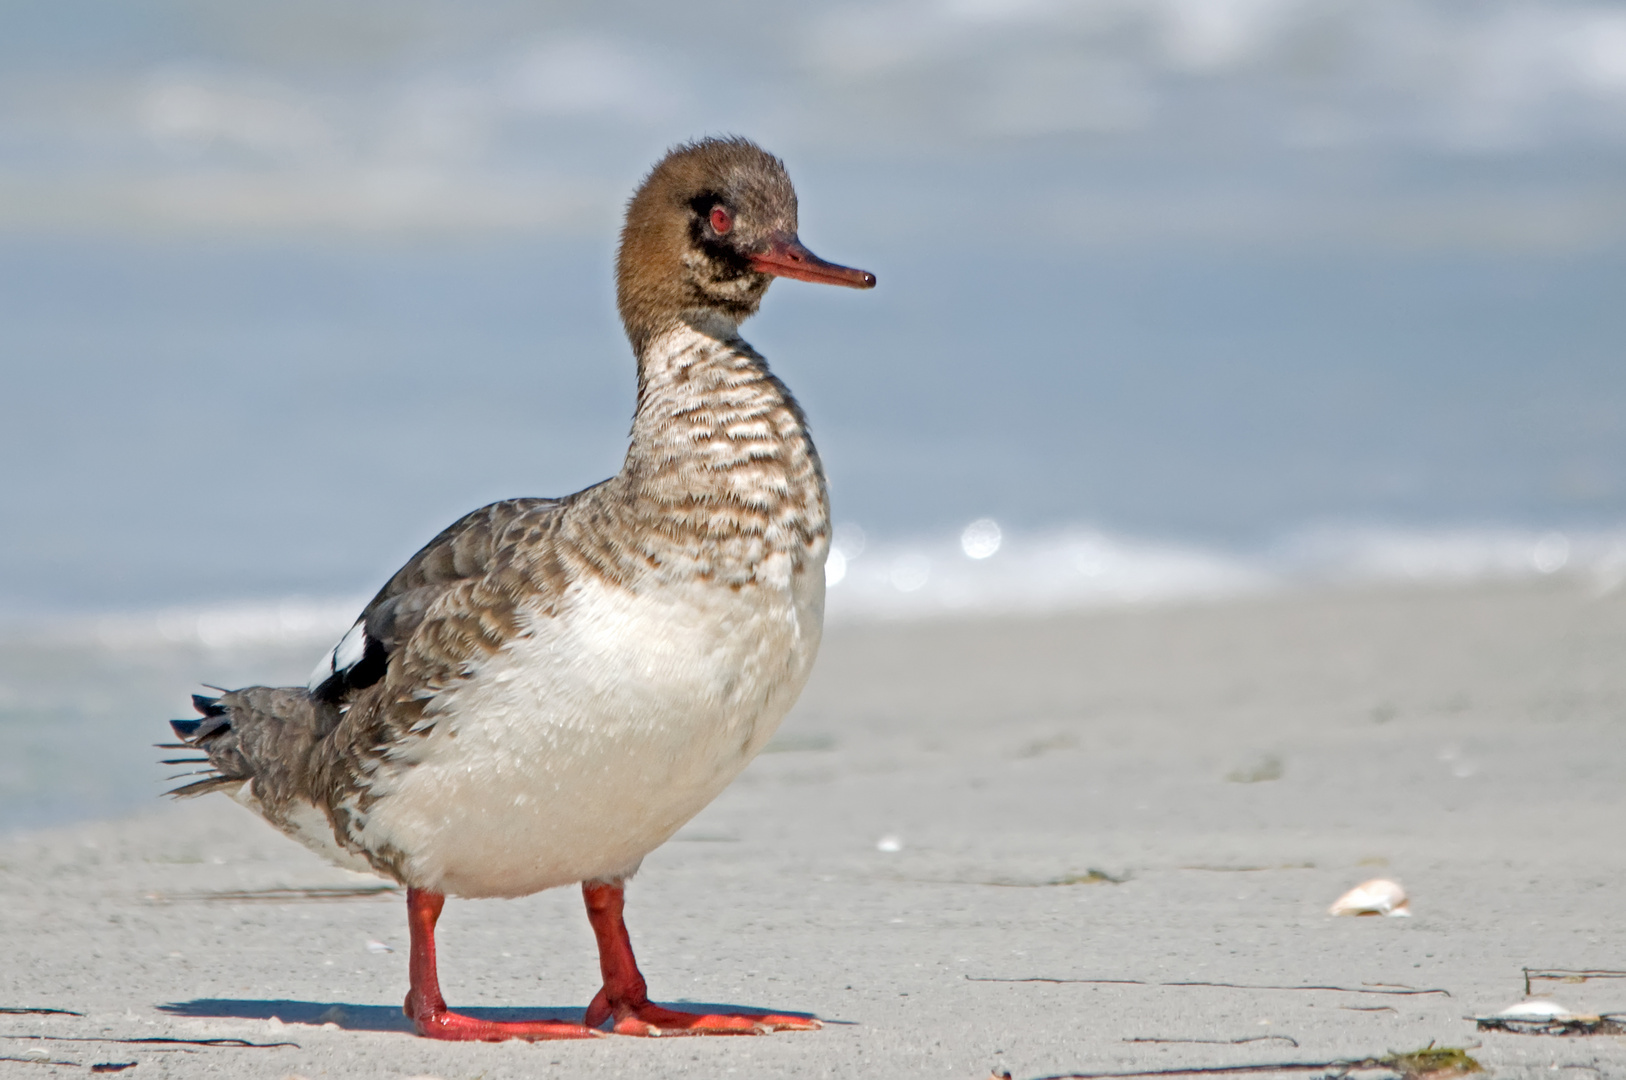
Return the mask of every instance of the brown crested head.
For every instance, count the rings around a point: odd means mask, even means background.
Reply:
[[[652,169],[629,202],[617,264],[619,309],[634,348],[640,353],[652,337],[677,322],[709,310],[738,323],[755,313],[774,275],[867,289],[875,284],[874,275],[829,263],[808,252],[797,237],[797,196],[782,163],[747,139],[735,137],[707,139],[675,147]]]

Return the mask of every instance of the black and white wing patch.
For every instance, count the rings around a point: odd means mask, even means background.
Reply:
[[[314,699],[334,703],[340,703],[348,692],[361,689],[378,682],[386,673],[387,653],[383,643],[367,633],[365,616],[356,622],[327,655],[321,659],[312,673],[306,688]]]

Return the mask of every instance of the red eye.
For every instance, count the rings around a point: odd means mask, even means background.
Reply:
[[[726,234],[733,228],[733,219],[727,210],[719,206],[712,210],[710,216],[710,223],[714,231],[719,234]]]

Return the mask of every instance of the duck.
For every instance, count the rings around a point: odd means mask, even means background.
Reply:
[[[221,792],[338,866],[379,875],[405,887],[411,959],[404,1009],[418,1035],[452,1041],[762,1033],[820,1027],[810,1014],[682,1011],[651,1002],[624,923],[625,889],[644,858],[711,802],[764,747],[806,683],[821,642],[831,515],[825,473],[798,401],[739,332],[776,277],[869,290],[875,275],[818,258],[799,240],[797,195],[782,161],[743,137],[713,137],[674,146],[651,170],[629,200],[616,263],[617,307],[637,363],[637,400],[625,462],[616,476],[564,498],[509,498],[472,511],[434,537],[391,577],[301,687],[254,686],[192,697],[198,717],[171,722],[180,747],[203,755],[168,762],[203,765],[175,797]],[[450,1011],[439,986],[435,932],[446,898],[516,897],[579,883],[597,945],[603,982],[579,1023],[554,1019],[492,1021]]]

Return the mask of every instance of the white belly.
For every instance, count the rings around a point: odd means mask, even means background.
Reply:
[[[559,618],[535,617],[529,634],[516,639],[461,686],[435,703],[435,728],[414,752],[410,766],[380,777],[358,841],[371,850],[400,852],[408,884],[462,896],[517,896],[577,881],[622,878],[722,791],[769,739],[806,681],[820,641],[824,588],[818,565],[785,588],[751,586],[738,592],[701,584],[670,586],[636,595],[593,582],[576,585]]]

